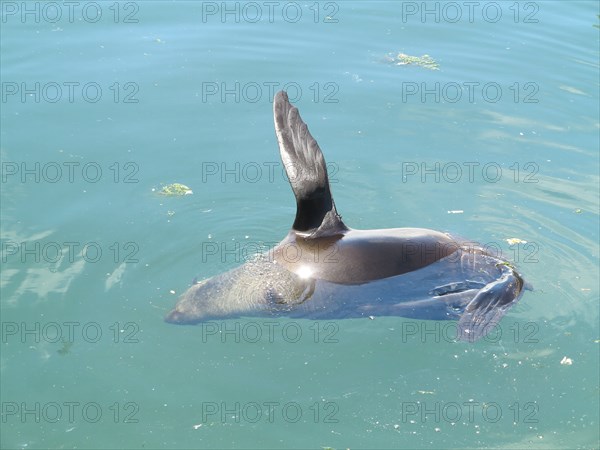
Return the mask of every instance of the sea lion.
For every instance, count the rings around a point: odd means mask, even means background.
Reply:
[[[488,253],[480,246],[443,232],[419,228],[405,228],[370,230],[355,230],[346,226],[337,212],[331,193],[325,161],[321,149],[284,91],[276,93],[273,103],[275,130],[283,163],[296,199],[297,209],[293,225],[287,236],[274,248],[239,267],[194,285],[183,294],[165,320],[172,323],[192,324],[210,320],[247,316],[280,316],[315,319],[335,319],[380,316],[398,316],[434,320],[456,319],[459,339],[473,341],[479,339],[493,329],[507,310],[522,296],[526,282],[511,264]]]

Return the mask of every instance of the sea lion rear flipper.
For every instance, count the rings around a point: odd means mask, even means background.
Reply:
[[[279,145],[281,158],[297,202],[297,211],[292,229],[298,233],[310,238],[339,234],[347,229],[336,211],[330,190],[326,165],[323,155],[316,140],[311,135],[306,124],[302,121],[297,108],[291,105],[285,92],[281,91],[276,94],[273,105],[275,129]]]
[[[466,307],[458,322],[459,336],[460,340],[468,341],[472,342],[487,335],[499,322],[506,312],[522,295],[524,288],[524,282],[520,275],[510,267],[503,264],[499,264],[502,274],[497,280],[490,283],[480,290],[477,294]]]

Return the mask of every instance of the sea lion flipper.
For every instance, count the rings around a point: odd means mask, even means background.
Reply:
[[[285,92],[281,91],[276,94],[273,105],[275,129],[279,145],[281,158],[297,202],[297,210],[295,219],[292,229],[298,233],[307,237],[319,237],[343,233],[346,228],[336,210],[331,194],[325,160],[317,142],[310,133],[307,126],[301,118],[297,108],[291,105]]]
[[[501,271],[501,276],[481,289],[466,307],[458,322],[459,339],[472,342],[486,335],[494,329],[506,312],[521,296],[525,287],[524,281],[520,275],[509,266],[502,264],[497,264]]]

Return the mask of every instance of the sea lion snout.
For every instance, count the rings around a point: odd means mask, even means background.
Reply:
[[[182,314],[176,310],[172,310],[165,316],[164,321],[168,323],[181,323],[181,320]]]
[[[174,309],[165,316],[164,321],[168,323],[179,324],[194,324],[199,321],[191,318],[189,314],[184,312]]]

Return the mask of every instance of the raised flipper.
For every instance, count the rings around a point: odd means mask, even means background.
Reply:
[[[281,91],[276,94],[273,105],[274,113],[275,130],[279,145],[281,158],[297,202],[297,211],[292,229],[304,237],[313,238],[343,233],[347,229],[338,215],[331,195],[326,165],[323,155],[316,141],[311,135],[306,124],[302,121],[297,108],[291,105],[285,92]]]
[[[473,300],[467,305],[458,322],[459,334],[460,340],[468,341],[472,342],[488,334],[497,324],[514,302],[518,301],[523,292],[524,287],[524,282],[520,275],[509,266],[498,262],[497,266],[501,271],[501,275],[497,280],[490,283],[480,290]]]

